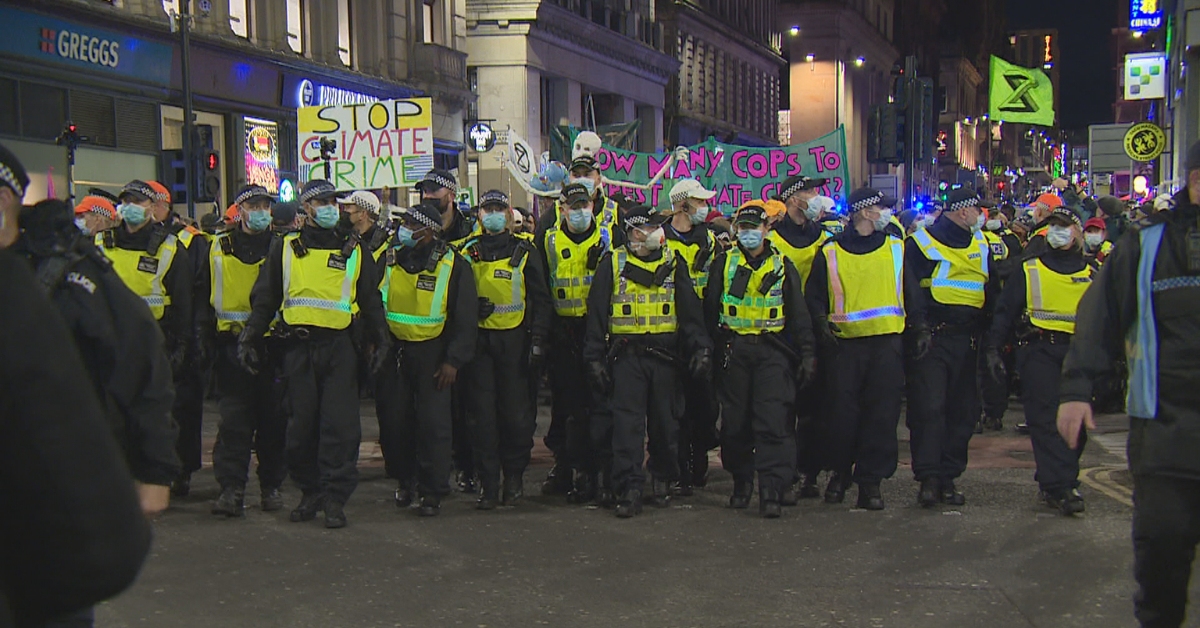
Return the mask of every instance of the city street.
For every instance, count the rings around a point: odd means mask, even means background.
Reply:
[[[650,508],[639,518],[618,521],[610,512],[537,495],[550,463],[539,441],[534,465],[526,479],[527,500],[519,508],[476,513],[472,499],[460,494],[444,504],[441,516],[423,520],[392,505],[393,482],[383,477],[371,404],[365,403],[362,483],[347,509],[349,528],[328,532],[319,522],[289,524],[286,511],[265,514],[258,510],[256,486],[250,487],[246,520],[220,520],[207,512],[218,491],[208,466],[195,479],[192,496],[177,503],[158,521],[156,544],[139,582],[121,597],[97,609],[98,626],[532,626],[745,626],[960,627],[1100,627],[1133,625],[1129,490],[1122,460],[1124,417],[1104,417],[1085,455],[1087,514],[1067,520],[1037,504],[1029,440],[1010,429],[1020,420],[1019,405],[1005,419],[1006,431],[973,438],[971,467],[960,483],[969,500],[965,508],[917,509],[907,466],[883,487],[888,509],[880,513],[853,510],[854,491],[840,507],[806,500],[774,522],[757,518],[756,504],[743,513],[723,508],[732,480],[718,469],[707,489],[664,510]],[[210,446],[217,417],[211,406],[206,417],[206,447]],[[286,493],[289,510],[299,496],[293,488]]]

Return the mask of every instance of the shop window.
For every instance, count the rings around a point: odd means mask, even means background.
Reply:
[[[429,44],[446,45],[442,3],[438,0],[421,0],[421,16],[422,38],[423,43]]]
[[[59,136],[66,121],[66,92],[62,89],[39,84],[35,85],[25,84],[19,93],[21,117],[21,136],[31,138],[52,140]]]
[[[101,146],[116,146],[114,118],[114,102],[111,96],[94,92],[78,90],[71,90],[69,94],[70,112],[71,121],[76,124],[83,134],[89,137],[91,143]]]
[[[303,0],[287,0],[286,10],[287,44],[296,54],[304,54],[304,23],[305,8]]]
[[[18,103],[17,82],[10,79],[0,78],[0,134],[15,135],[19,133],[18,114]]]
[[[338,54],[342,63],[348,67],[352,67],[351,40],[352,26],[351,21],[350,0],[338,0]]]
[[[118,148],[146,152],[157,152],[163,147],[158,133],[161,127],[158,106],[153,103],[125,100],[117,100],[115,104],[115,116],[116,144]]]
[[[231,28],[235,35],[244,38],[249,38],[250,29],[249,24],[248,0],[229,0],[229,18]]]

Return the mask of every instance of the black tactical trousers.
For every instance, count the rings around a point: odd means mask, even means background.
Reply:
[[[728,365],[717,370],[718,396],[721,404],[722,438],[721,456],[724,468],[739,482],[753,482],[756,472],[760,490],[781,491],[792,483],[795,475],[796,452],[794,430],[787,425],[792,418],[795,387],[792,368],[784,353],[761,337],[734,335]]]
[[[386,400],[387,414],[379,416],[380,440],[387,475],[404,484],[416,483],[420,497],[441,497],[450,493],[449,479],[452,472],[452,391],[450,387],[438,391],[435,375],[444,361],[445,347],[441,338],[420,342],[397,342],[380,372],[381,388]]]
[[[832,396],[826,445],[829,465],[836,472],[849,473],[853,466],[853,480],[860,484],[877,484],[893,475],[898,463],[897,425],[899,420],[903,387],[903,344],[900,334],[884,335],[840,340],[828,366],[830,386],[826,391]]]
[[[915,478],[919,481],[929,478],[952,480],[960,476],[967,466],[968,447],[978,416],[972,414],[976,406],[977,348],[973,336],[963,333],[935,334],[930,352],[918,360],[909,360],[907,367],[907,425],[910,431],[910,447]]]
[[[236,355],[236,336],[224,333],[218,341],[218,352],[214,367],[220,393],[220,420],[216,442],[213,451],[214,474],[222,488],[244,488],[247,481],[252,448],[258,460],[257,474],[260,486],[264,491],[281,486],[286,475],[284,460],[286,418],[283,412],[282,385],[277,381],[275,369],[264,365],[256,376],[241,368]]]
[[[720,441],[716,430],[718,414],[718,407],[715,393],[712,383],[707,380],[699,380],[681,371],[678,375],[677,385],[682,388],[682,408],[677,410],[679,418],[678,463],[681,475],[695,468],[697,461],[706,461],[709,451],[717,447]]]
[[[499,489],[501,476],[514,477],[523,474],[530,461],[536,422],[529,410],[530,403],[527,360],[528,350],[527,330],[523,327],[510,330],[479,330],[476,357],[464,370],[464,376],[458,380],[467,393],[467,426],[472,442],[475,469],[485,492],[492,494]]]
[[[308,339],[291,341],[284,358],[291,415],[287,428],[286,458],[289,475],[305,495],[324,493],[333,500],[344,504],[357,487],[358,479],[357,465],[361,435],[357,373],[357,358],[349,335],[343,332],[330,331],[313,335]]]
[[[804,388],[797,388],[793,412],[797,454],[797,480],[801,474],[815,478],[824,469],[831,468],[826,446],[829,436],[830,409],[832,402],[830,395],[833,384],[829,375],[829,368],[818,368],[817,381]],[[832,362],[834,347],[818,347],[818,364],[828,364]]]
[[[613,428],[612,455],[612,477],[614,490],[618,496],[628,490],[641,490],[645,482],[643,464],[646,460],[647,432],[649,436],[649,469],[654,479],[670,483],[679,476],[678,449],[679,427],[676,415],[676,367],[660,358],[642,353],[637,345],[630,345],[623,350],[612,365],[613,392],[610,401]]]
[[[1200,480],[1158,475],[1136,474],[1134,478],[1134,508],[1133,519],[1134,569],[1139,588],[1135,596],[1135,614],[1143,628],[1179,628],[1185,620],[1189,584],[1196,546],[1200,541]]]
[[[978,351],[978,366],[979,395],[977,403],[977,410],[972,412],[977,418],[981,413],[989,418],[998,419],[1003,418],[1008,406],[1011,376],[1015,368],[1015,361],[1013,352],[1005,352],[1001,348],[1001,356],[1006,368],[1006,375],[1002,382],[992,377],[986,362],[985,352]]]
[[[611,413],[606,399],[594,394],[580,348],[574,341],[564,337],[556,340],[556,345],[551,355],[552,391],[554,403],[563,417],[563,438],[561,450],[555,452],[559,460],[573,470],[593,474],[611,468],[613,431]]]
[[[207,378],[207,371],[189,363],[181,368],[174,376],[175,397],[172,409],[172,414],[179,428],[176,446],[176,450],[182,464],[182,473],[189,474],[201,469],[203,404]]]
[[[1041,340],[1017,348],[1017,363],[1022,379],[1022,400],[1026,422],[1029,428],[1036,465],[1035,478],[1042,490],[1054,493],[1059,493],[1079,487],[1079,460],[1083,450],[1082,442],[1077,450],[1070,449],[1057,430],[1057,412],[1059,404],[1059,387],[1062,365],[1069,347],[1066,341],[1056,344]]]

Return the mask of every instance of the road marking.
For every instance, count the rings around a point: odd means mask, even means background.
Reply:
[[[1132,508],[1132,491],[1112,479],[1112,473],[1123,469],[1123,467],[1096,467],[1081,471],[1081,481],[1092,489],[1096,490],[1120,503]]]

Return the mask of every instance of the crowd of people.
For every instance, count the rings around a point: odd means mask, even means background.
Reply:
[[[1196,359],[1181,358],[1129,309],[1149,307],[1145,277],[1151,277],[1157,320],[1170,311],[1186,347],[1196,342],[1180,318],[1195,322],[1192,225],[1166,239],[1187,251],[1146,270],[1147,234],[1195,207],[1200,194],[1200,145],[1187,163],[1196,185],[1131,215],[1117,198],[1087,199],[1056,185],[1023,207],[997,207],[966,186],[951,190],[943,202],[895,214],[897,200],[869,187],[852,191],[841,210],[823,193],[829,181],[797,174],[781,182],[775,199],[749,201],[727,216],[711,205],[716,193],[692,178],[672,182],[665,211],[606,194],[594,155],[574,154],[562,192],[536,215],[512,206],[506,193],[489,190],[469,212],[459,209],[454,174],[433,169],[418,186],[422,201],[409,209],[385,205],[373,191],[340,192],[325,179],[306,182],[296,203],[280,202],[260,185],[242,187],[225,215],[204,217],[199,228],[173,212],[170,192],[158,182],[134,180],[114,194],[95,189],[73,208],[56,199],[20,207],[27,178],[12,153],[0,149],[0,192],[8,203],[9,248],[24,256],[75,344],[90,391],[121,448],[144,512],[154,514],[190,491],[191,475],[201,468],[201,421],[210,372],[217,383],[221,419],[212,455],[220,493],[211,511],[221,517],[243,517],[253,455],[262,511],[284,510],[283,480],[290,478],[302,494],[288,519],[341,528],[358,481],[361,389],[374,393],[386,474],[397,482],[395,505],[434,517],[454,487],[474,493],[480,511],[521,502],[534,441],[539,386],[547,378],[552,402],[545,442],[555,460],[540,492],[612,509],[622,519],[691,495],[707,483],[710,450],[734,479],[728,506],[775,518],[805,497],[840,505],[855,486],[857,508],[883,510],[881,484],[898,471],[898,423],[905,403],[917,504],[926,508],[967,503],[959,486],[973,433],[1000,429],[1010,393],[1019,390],[1034,451],[1039,500],[1066,516],[1084,512],[1078,463],[1092,407],[1122,396],[1128,358],[1131,408],[1142,459],[1131,446],[1131,464],[1168,477],[1158,457],[1178,451],[1198,430],[1154,425],[1155,411],[1194,414],[1196,389],[1157,380]],[[1139,508],[1134,527],[1150,539],[1138,546],[1141,583],[1187,580],[1161,572],[1192,536],[1154,537],[1171,522]],[[1155,340],[1153,352],[1127,354],[1119,341],[1131,329]],[[1191,488],[1163,480],[1137,486],[1162,501]],[[1109,263],[1130,277],[1103,279]],[[1178,603],[1144,596],[1146,606]]]

